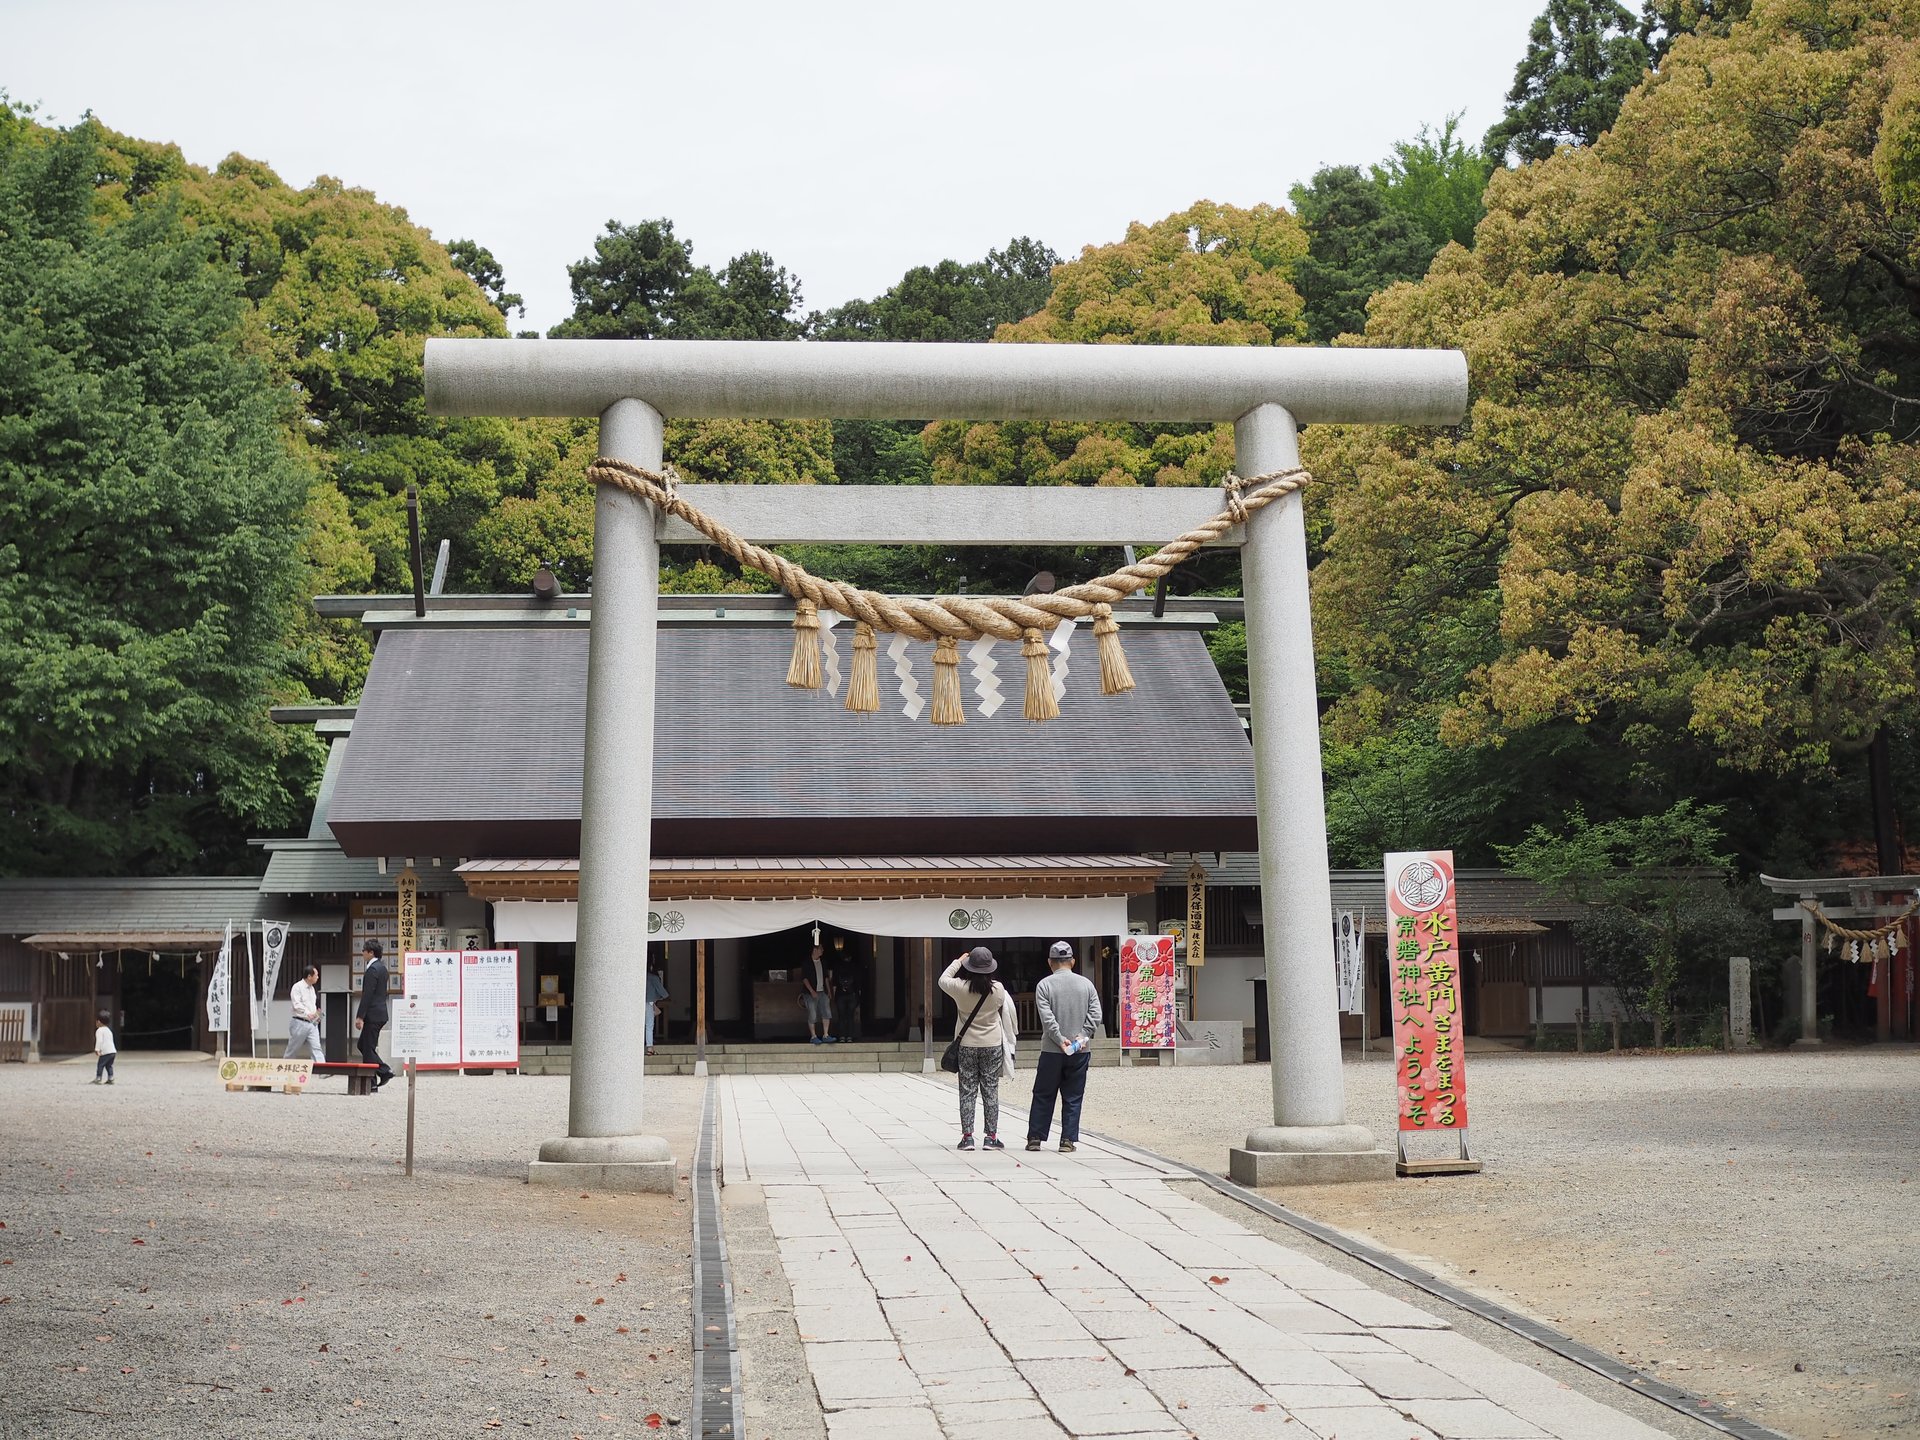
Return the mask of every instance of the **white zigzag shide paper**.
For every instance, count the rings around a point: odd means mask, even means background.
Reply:
[[[899,680],[899,692],[904,697],[903,713],[910,719],[917,719],[926,707],[914,676],[906,637],[897,633],[887,647],[887,654],[894,663],[894,671]]]
[[[975,689],[980,701],[977,710],[981,717],[992,717],[1004,703],[997,671],[997,665],[991,654],[994,638],[990,636],[981,636],[969,647],[968,656],[974,668]]]

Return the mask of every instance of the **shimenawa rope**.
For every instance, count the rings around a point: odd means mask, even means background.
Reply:
[[[1916,896],[1906,909],[1878,928],[1867,930],[1845,927],[1827,916],[1815,900],[1803,900],[1798,903],[1832,936],[1851,942],[1852,958],[1857,961],[1863,957],[1876,961],[1880,958],[1884,941],[1888,955],[1898,953],[1899,935],[1908,920],[1920,912],[1920,896]],[[1828,944],[1830,954],[1833,941],[1830,937]]]
[[[786,682],[798,688],[818,689],[821,683],[817,611],[823,606],[855,622],[854,666],[845,707],[861,711],[878,710],[875,632],[899,633],[917,641],[935,641],[932,723],[964,724],[958,672],[958,642],[987,636],[1020,642],[1029,666],[1024,714],[1032,721],[1057,717],[1044,635],[1063,620],[1094,619],[1104,695],[1130,691],[1135,685],[1121,648],[1111,604],[1150,586],[1200,550],[1272,502],[1302,489],[1312,477],[1303,467],[1278,470],[1246,480],[1230,473],[1223,481],[1223,506],[1213,517],[1136,562],[1094,580],[1049,593],[1018,597],[895,597],[815,576],[799,565],[745,539],[680,496],[673,470],[658,472],[603,457],[587,469],[588,479],[626,491],[689,524],[741,565],[766,575],[796,600],[794,649]]]

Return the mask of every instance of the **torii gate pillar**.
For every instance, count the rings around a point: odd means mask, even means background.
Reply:
[[[668,1140],[643,1133],[644,1028],[647,883],[650,875],[659,555],[656,513],[644,500],[613,487],[599,486],[595,506],[592,637],[588,665],[568,1136],[545,1141],[529,1168],[529,1182],[611,1190],[673,1193],[676,1166]],[[663,464],[664,419],[656,409],[638,399],[621,399],[602,413],[600,455],[657,471]]]
[[[1230,1150],[1230,1173],[1240,1184],[1263,1185],[1394,1178],[1394,1151],[1377,1148],[1368,1129],[1347,1122],[1339,1029],[1327,1020],[1337,1009],[1315,661],[1309,614],[1309,576],[1302,496],[1296,491],[1251,517],[1241,554],[1254,756],[1274,1124],[1251,1131],[1244,1148]],[[1248,478],[1299,465],[1294,416],[1275,403],[1249,410],[1235,422],[1236,469]]]

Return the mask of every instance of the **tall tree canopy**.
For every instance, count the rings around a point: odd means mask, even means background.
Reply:
[[[1231,345],[1293,343],[1306,335],[1305,305],[1291,278],[1308,251],[1308,236],[1298,220],[1285,210],[1266,204],[1245,209],[1203,201],[1151,225],[1134,222],[1118,244],[1086,247],[1080,258],[1054,269],[1052,291],[1043,310],[997,331],[996,340],[1012,343],[1135,343]],[[1053,422],[982,423],[939,421],[927,429],[927,444],[937,482],[983,484],[1215,484],[1231,467],[1231,434],[1218,427],[1152,427],[1124,423],[1088,424]]]
[[[1503,117],[1488,132],[1484,149],[1498,160],[1515,154],[1522,161],[1544,160],[1562,145],[1590,145],[1611,126],[1624,98],[1639,82],[1651,61],[1649,42],[1642,38],[1635,16],[1618,0],[1549,0],[1548,6],[1532,24],[1525,54],[1517,67]]]
[[[763,251],[743,251],[717,272],[694,261],[692,244],[676,234],[672,220],[661,218],[627,226],[610,219],[590,255],[568,267],[576,311],[549,332],[555,338],[794,340],[804,331],[800,281]],[[832,427],[829,421],[669,420],[666,435],[666,459],[691,480],[742,483],[815,483],[834,479]],[[583,538],[590,535],[592,499],[585,484],[570,484],[567,494],[578,513],[572,525],[559,527]],[[590,543],[586,551],[561,557],[571,571],[589,563]]]
[[[0,874],[152,873],[231,868],[243,861],[248,831],[289,824],[303,808],[316,760],[312,739],[271,725],[268,705],[300,694],[284,643],[302,599],[301,530],[311,471],[288,430],[296,404],[247,343],[237,276],[211,260],[216,238],[183,222],[178,196],[143,184],[104,204],[95,178],[112,164],[91,120],[59,134],[35,127],[0,105]]]
[[[1061,259],[1049,246],[1027,237],[1017,237],[1003,250],[991,250],[983,260],[967,263],[950,260],[910,269],[901,281],[873,300],[857,300],[810,317],[809,334],[818,339],[956,342],[990,341],[1000,325],[1014,324],[1044,308],[1052,291],[1052,270]]]
[[[1061,259],[1048,245],[1020,236],[977,262],[948,261],[911,268],[900,281],[874,300],[857,300],[809,317],[808,334],[819,340],[985,343],[1001,325],[1016,322],[1042,309],[1052,291],[1052,271]],[[841,484],[927,483],[932,473],[921,436],[926,421],[839,420],[833,426],[834,469]]]
[[[1327,729],[1357,757],[1400,735],[1406,787],[1417,788],[1442,733],[1463,757],[1505,755],[1531,771],[1540,819],[1570,808],[1666,807],[1680,793],[1727,798],[1729,832],[1749,854],[1797,864],[1858,769],[1858,752],[1884,724],[1911,742],[1920,644],[1920,224],[1920,16],[1807,0],[1762,0],[1724,36],[1683,35],[1595,144],[1494,177],[1475,250],[1445,250],[1423,282],[1396,287],[1374,300],[1367,342],[1464,347],[1474,387],[1468,423],[1448,433],[1315,427],[1305,439],[1333,524],[1315,592],[1329,683],[1342,692]]]
[[[1296,266],[1294,281],[1304,303],[1308,339],[1318,344],[1364,329],[1368,300],[1389,284],[1422,276],[1437,247],[1417,220],[1389,206],[1383,187],[1357,166],[1323,167],[1307,185],[1296,185],[1291,192],[1295,212],[1310,235],[1307,253]]]
[[[1484,209],[1484,190],[1495,164],[1494,159],[1464,142],[1458,134],[1459,115],[1449,116],[1437,130],[1424,125],[1413,140],[1396,142],[1387,160],[1369,167],[1369,176],[1381,193],[1386,207],[1413,220],[1425,231],[1434,252],[1450,242],[1470,247]]]

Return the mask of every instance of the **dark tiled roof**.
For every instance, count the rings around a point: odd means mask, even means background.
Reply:
[[[294,905],[260,893],[260,880],[248,877],[188,877],[145,879],[0,880],[0,934],[150,932],[219,934],[229,920],[241,925],[264,918],[286,919],[296,931],[336,932],[345,928],[344,912],[296,913]]]
[[[355,858],[344,855],[336,841],[327,841],[287,840],[266,842],[270,857],[264,878],[259,883],[260,890],[267,895],[325,894],[348,895],[376,895],[393,893],[403,857],[396,857],[385,875],[380,874],[376,857]],[[427,856],[419,856],[413,861],[422,894],[464,892],[463,882],[445,865],[435,867]]]
[[[1061,719],[1035,726],[1020,716],[1025,664],[1012,644],[994,649],[1007,702],[992,719],[979,717],[970,664],[962,667],[969,722],[945,728],[901,715],[891,664],[881,655],[881,712],[854,716],[833,696],[786,687],[789,632],[725,626],[662,629],[658,641],[659,697],[656,710],[655,845],[662,855],[1077,852],[1248,848],[1255,838],[1252,753],[1198,632],[1130,629],[1124,639],[1138,688],[1124,697],[1101,697],[1094,640],[1084,627],[1075,637]],[[578,853],[587,633],[453,628],[387,632],[380,639],[330,808],[329,823],[348,854],[570,856]],[[912,648],[922,696],[931,692],[931,646]]]

